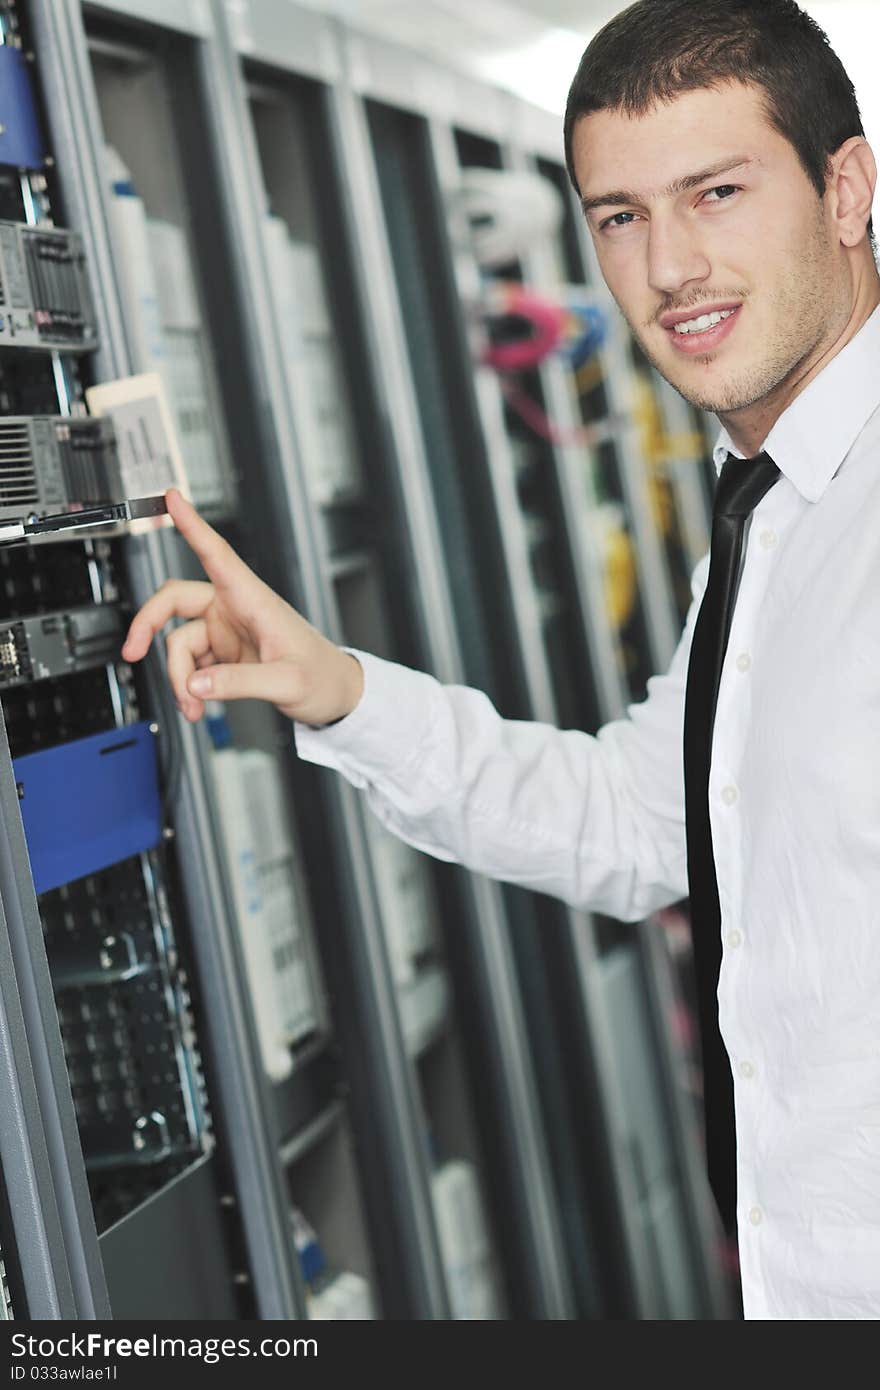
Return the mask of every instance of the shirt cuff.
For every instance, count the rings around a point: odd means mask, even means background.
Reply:
[[[349,647],[343,647],[362,665],[364,686],[360,701],[351,713],[335,723],[318,728],[294,721],[294,732],[297,755],[304,760],[340,771],[359,789],[383,777],[394,777],[424,754],[435,714],[438,682],[430,675]]]

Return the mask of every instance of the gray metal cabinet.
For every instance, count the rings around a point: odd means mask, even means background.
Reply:
[[[457,659],[431,509],[409,439],[398,431],[402,408],[393,329],[376,318],[394,312],[378,266],[385,251],[376,190],[363,166],[353,187],[351,154],[364,138],[363,115],[343,76],[330,87],[322,63],[328,53],[342,53],[336,29],[303,14],[283,28],[272,27],[272,6],[235,12],[232,36],[241,49],[243,83],[253,130],[257,203],[271,214],[262,229],[282,287],[284,254],[297,294],[280,287],[278,332],[304,472],[297,507],[308,516],[326,588],[327,630],[342,640],[455,677]],[[434,1208],[454,1316],[469,1316],[458,1263],[486,1264],[485,1291],[474,1293],[474,1315],[561,1316],[567,1305],[543,1150],[510,955],[493,885],[441,867],[393,841],[369,818],[366,829],[376,876],[403,1040],[423,1033],[419,997],[450,1000],[444,1014],[412,1050]],[[488,1237],[485,1256],[456,1256],[442,1209],[446,1184],[463,1178],[463,1163],[472,1171]],[[407,961],[405,917],[423,945]],[[394,877],[405,888],[408,904],[393,903]],[[416,923],[428,910],[434,929]]]

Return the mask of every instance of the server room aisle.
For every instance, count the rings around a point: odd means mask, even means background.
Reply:
[[[469,1320],[727,1318],[731,1309],[698,1157],[698,1075],[677,1024],[686,1014],[690,978],[683,908],[657,923],[625,927],[431,859],[389,834],[344,780],[298,759],[290,722],[260,702],[211,703],[198,727],[178,715],[167,684],[163,643],[133,667],[119,653],[131,613],[167,578],[203,576],[164,513],[163,490],[176,481],[254,570],[333,640],[485,689],[505,715],[595,730],[638,698],[670,653],[708,513],[703,425],[651,374],[602,296],[560,159],[558,124],[529,104],[291,0],[0,0],[0,1054],[10,1059],[0,1121],[0,1316],[16,1319]],[[577,350],[522,362],[523,305],[539,302],[581,324]],[[508,237],[502,209],[516,181],[553,214],[544,230]]]

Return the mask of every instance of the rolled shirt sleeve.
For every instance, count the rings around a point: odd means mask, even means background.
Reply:
[[[348,647],[364,667],[364,692],[356,709],[339,723],[321,729],[295,724],[296,749],[301,758],[337,770],[364,793],[371,809],[388,829],[419,850],[500,880],[547,893],[573,905],[632,921],[687,895],[683,765],[683,719],[687,666],[693,629],[708,570],[707,556],[693,573],[694,599],[680,643],[667,673],[649,680],[647,698],[593,735],[539,723],[502,719],[486,695],[468,687],[442,684],[429,675]]]

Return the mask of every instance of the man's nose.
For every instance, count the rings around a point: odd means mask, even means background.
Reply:
[[[675,217],[656,217],[651,220],[648,245],[648,276],[651,287],[659,293],[669,296],[678,294],[690,284],[702,282],[709,278],[712,264],[701,246],[696,231]]]

